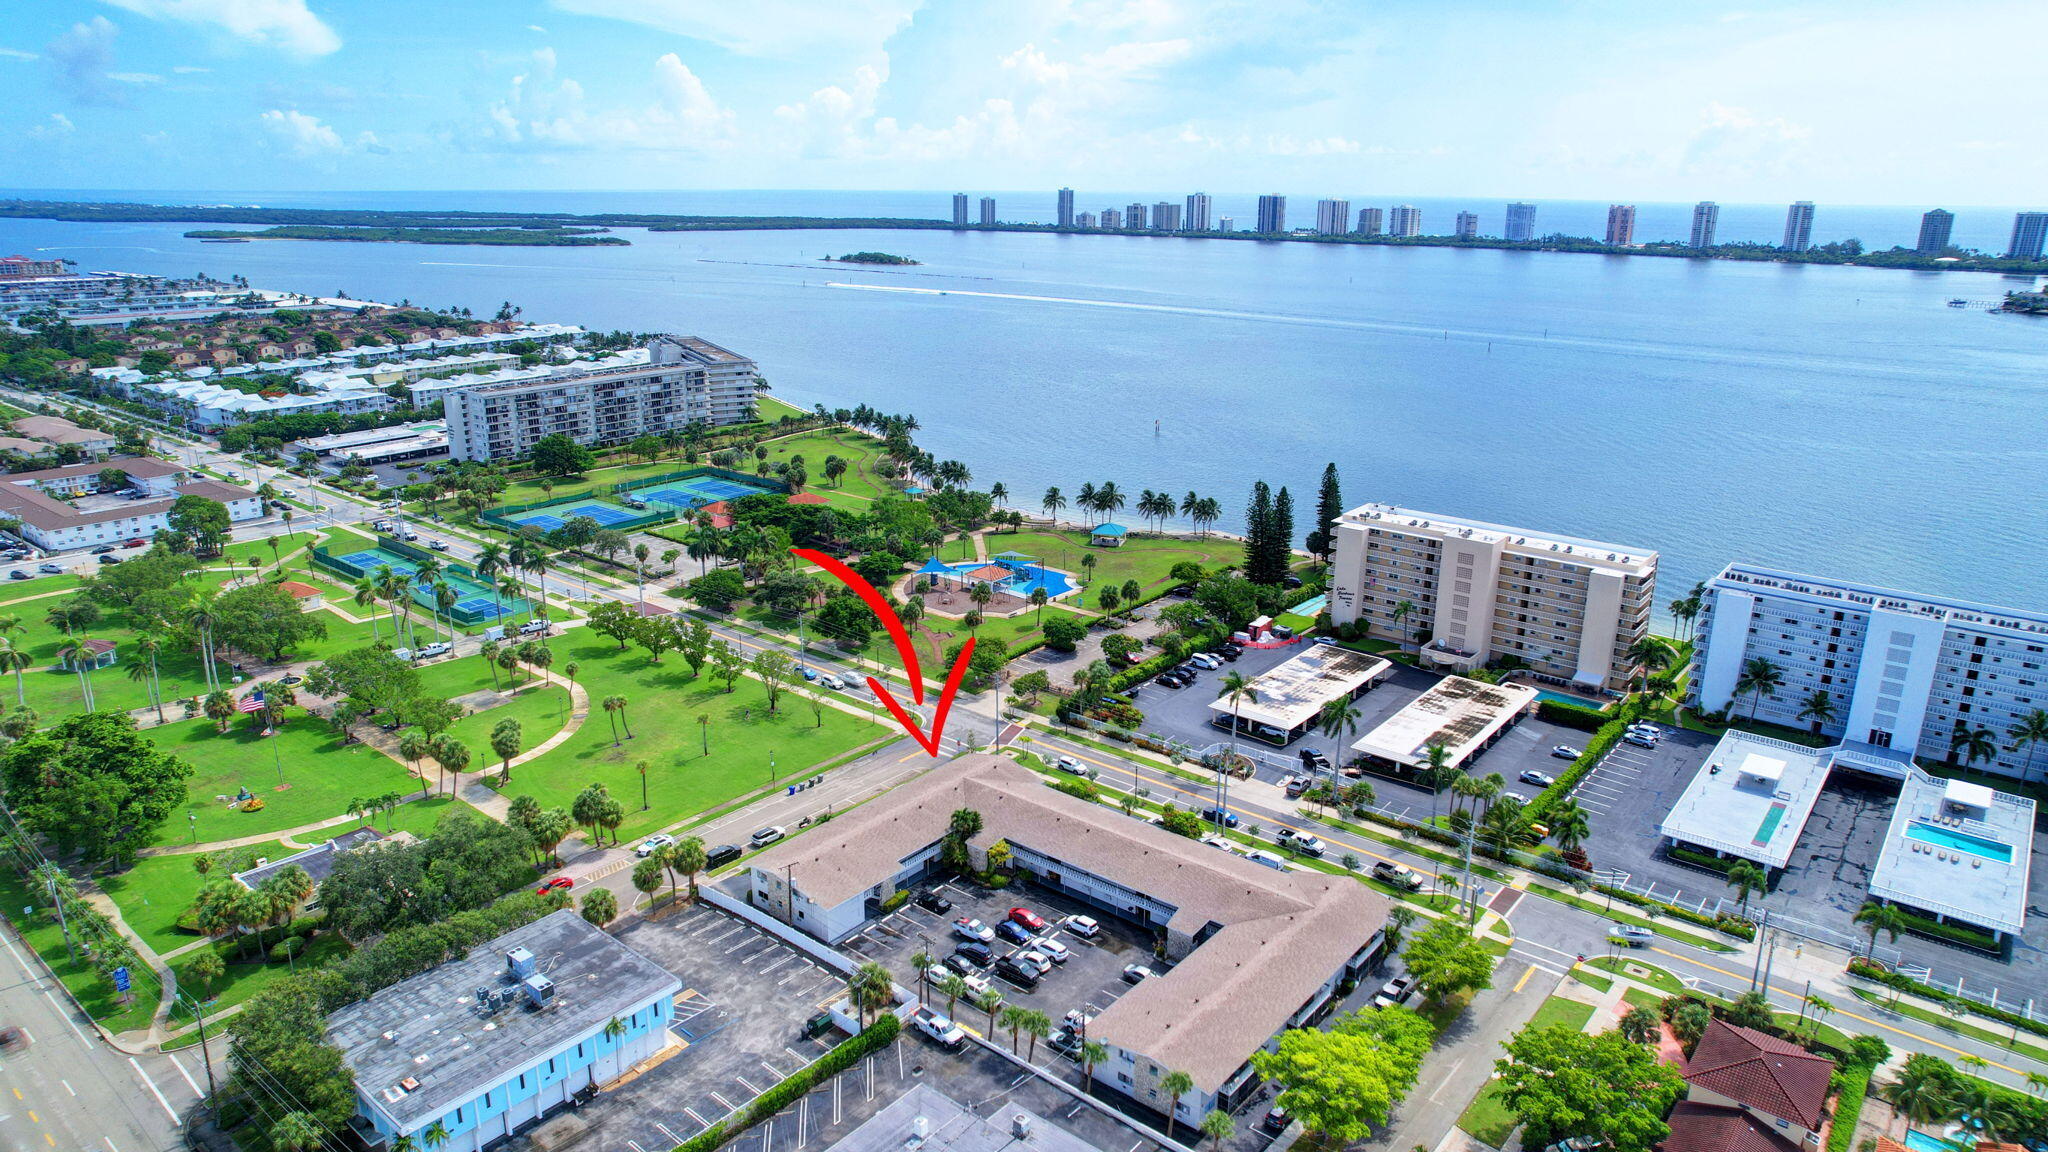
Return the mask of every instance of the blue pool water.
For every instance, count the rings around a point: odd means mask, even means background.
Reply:
[[[1605,702],[1539,688],[1536,695],[1539,700],[1545,700],[1572,706],[1596,709],[1604,708]]]
[[[2011,846],[1996,841],[1960,832],[1952,828],[1916,821],[1908,824],[1905,834],[1908,838],[1942,848],[1972,854],[1994,862],[2010,864],[2012,857]]]
[[[1933,1136],[1916,1130],[1909,1130],[1903,1142],[1905,1147],[1913,1152],[1954,1152],[1959,1146],[1974,1148],[1980,1138],[1974,1133],[1961,1133],[1952,1141]]]
[[[1327,604],[1327,595],[1318,595],[1286,611],[1312,619],[1324,610]]]
[[[1001,584],[997,590],[1021,597],[1028,597],[1035,588],[1043,587],[1049,598],[1057,598],[1074,590],[1075,585],[1065,573],[1032,565],[1006,565],[1012,572],[1011,578]],[[991,562],[978,560],[948,565],[956,571],[970,572]]]

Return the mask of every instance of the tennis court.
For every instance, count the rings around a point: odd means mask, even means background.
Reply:
[[[568,507],[556,507],[549,511],[535,511],[512,517],[512,522],[522,526],[530,526],[549,532],[561,529],[570,520],[579,517],[587,517],[606,527],[640,519],[644,515],[622,507],[592,502],[588,502]]]
[[[492,587],[461,569],[446,565],[436,578],[438,582],[446,584],[458,597],[451,612],[460,623],[469,624],[515,614],[525,608],[525,602],[519,599],[507,600],[495,594]],[[387,566],[394,574],[412,583],[412,599],[423,607],[438,611],[439,603],[431,587],[420,583],[414,578],[418,563],[406,556],[378,547],[372,547],[341,555],[337,558],[370,575]]]
[[[767,492],[766,488],[712,475],[705,475],[670,481],[650,487],[632,490],[632,495],[653,504],[674,508],[695,508],[706,504]]]

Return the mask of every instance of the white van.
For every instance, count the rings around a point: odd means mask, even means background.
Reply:
[[[1261,850],[1254,849],[1244,852],[1244,858],[1258,864],[1283,872],[1290,872],[1294,869],[1283,859],[1275,854]]]

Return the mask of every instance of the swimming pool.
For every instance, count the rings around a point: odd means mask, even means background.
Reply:
[[[1049,598],[1057,598],[1073,591],[1076,586],[1065,573],[1030,564],[978,560],[947,565],[957,572],[966,573],[993,563],[1010,570],[1010,578],[997,585],[997,591],[1028,598],[1033,590],[1042,587]]]
[[[1965,833],[1947,827],[1916,820],[1908,824],[1905,833],[1907,838],[1946,849],[1967,853],[2000,863],[2010,864],[2013,857],[2012,848],[2004,843]]]
[[[1913,1152],[1955,1152],[1959,1148],[1975,1148],[1980,1138],[1976,1133],[1964,1131],[1947,1140],[1916,1130],[1909,1129],[1903,1142],[1905,1147]]]
[[[1285,611],[1290,613],[1306,617],[1312,620],[1326,608],[1328,599],[1327,594],[1320,594]]]

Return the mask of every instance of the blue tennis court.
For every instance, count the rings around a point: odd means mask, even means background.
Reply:
[[[525,601],[517,599],[507,600],[495,594],[490,584],[449,567],[436,578],[458,594],[453,606],[456,618],[463,623],[472,623],[516,614],[525,607]],[[372,547],[337,557],[364,572],[374,574],[379,568],[388,568],[396,575],[412,583],[412,599],[423,607],[438,610],[438,603],[431,589],[415,581],[416,563],[403,555]]]
[[[513,517],[513,522],[525,526],[532,526],[545,531],[554,531],[563,527],[568,520],[580,517],[588,517],[602,526],[615,525],[636,519],[640,514],[618,507],[594,503],[587,503],[567,508],[559,508],[552,512],[534,512],[526,515]]]
[[[718,501],[735,499],[768,491],[763,487],[751,485],[717,476],[702,476],[669,482],[653,487],[634,490],[632,494],[646,501],[675,508],[692,508]]]

